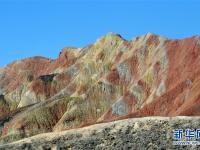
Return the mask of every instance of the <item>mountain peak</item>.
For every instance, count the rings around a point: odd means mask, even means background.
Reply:
[[[105,36],[110,37],[118,37],[122,38],[122,36],[120,34],[112,32],[108,32]]]
[[[108,32],[107,34],[99,38],[101,40],[112,40],[123,39],[123,37],[119,34],[112,32]]]

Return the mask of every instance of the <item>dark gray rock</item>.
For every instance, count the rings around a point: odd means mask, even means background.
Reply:
[[[98,124],[78,129],[74,129],[66,131],[60,132],[47,133],[38,135],[25,139],[12,143],[0,146],[0,150],[64,150],[70,149],[75,150],[89,150],[93,149],[98,150],[105,150],[109,149],[114,150],[147,150],[145,149],[154,150],[177,149],[200,149],[199,145],[180,146],[176,146],[172,144],[172,133],[173,129],[185,129],[189,128],[192,129],[196,129],[200,128],[200,117],[146,117],[144,118],[138,118],[128,119],[107,123]]]

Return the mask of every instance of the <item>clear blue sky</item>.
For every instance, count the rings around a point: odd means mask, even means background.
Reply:
[[[0,66],[3,66],[17,59],[38,55],[52,58],[56,58],[60,50],[64,47],[70,46],[77,47],[82,47],[94,42],[99,37],[109,32],[117,32],[127,39],[131,39],[136,36],[146,34],[147,32],[151,32],[169,37],[170,38],[182,38],[200,34],[200,2],[193,0],[113,0],[53,0],[0,0]]]

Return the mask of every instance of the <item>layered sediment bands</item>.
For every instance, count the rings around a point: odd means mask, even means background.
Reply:
[[[0,146],[0,149],[5,150],[22,150],[27,149],[32,150],[55,149],[77,149],[75,150],[84,149],[133,149],[142,149],[140,150],[150,149],[200,149],[199,145],[188,146],[178,145],[173,145],[173,129],[181,129],[185,130],[189,128],[195,129],[199,128],[200,122],[200,118],[198,117],[146,117],[144,118],[132,118],[108,123],[98,124],[78,129],[74,129],[62,132],[47,133],[38,135],[28,138],[9,144]]]
[[[171,40],[164,37],[149,33],[129,41],[123,39],[119,34],[109,33],[98,39],[95,43],[83,48],[64,48],[61,52],[58,58],[54,60],[42,57],[34,57],[16,61],[8,65],[0,70],[0,114],[1,122],[0,126],[2,143],[13,141],[40,133],[53,131],[55,132],[84,126],[95,123],[115,120],[132,117],[155,116],[174,116],[183,115],[194,116],[200,114],[200,73],[200,47],[199,43],[200,39],[198,36],[179,40]]]

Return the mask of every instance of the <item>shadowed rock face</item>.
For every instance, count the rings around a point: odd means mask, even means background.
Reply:
[[[4,143],[45,132],[57,131],[80,127],[95,123],[115,120],[132,117],[155,116],[174,116],[183,115],[192,116],[200,114],[200,43],[200,38],[198,36],[179,40],[172,40],[149,33],[143,36],[137,37],[130,41],[125,40],[119,35],[113,33],[110,33],[100,38],[93,44],[83,48],[64,48],[57,59],[53,60],[42,57],[34,57],[14,62],[0,70],[0,118],[1,142]]]

